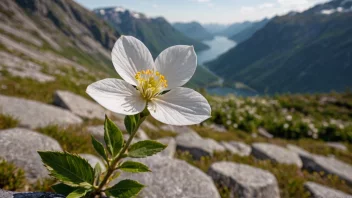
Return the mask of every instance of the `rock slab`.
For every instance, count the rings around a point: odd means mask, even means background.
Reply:
[[[240,142],[233,141],[227,142],[224,141],[220,142],[225,148],[233,154],[239,155],[242,156],[249,156],[251,152],[251,147],[248,145],[244,143]]]
[[[27,129],[17,128],[12,129],[4,130],[0,130],[0,157],[9,162],[14,163],[18,167],[23,168],[26,174],[26,178],[31,182],[34,182],[39,179],[46,178],[48,177],[48,172],[44,166],[39,155],[36,151],[62,151],[62,149],[58,142],[50,137]]]
[[[0,113],[2,114],[9,115],[19,120],[21,127],[29,128],[33,128],[44,127],[48,125],[54,124],[62,126],[73,124],[78,124],[82,123],[82,119],[68,111],[57,107],[34,101],[1,95],[0,96]]]
[[[159,128],[165,131],[170,131],[174,133],[179,134],[184,133],[195,132],[194,130],[186,126],[181,126],[167,125],[163,125]]]
[[[96,103],[93,102],[87,99],[75,94],[68,91],[65,91],[59,90],[55,92],[54,97],[54,103],[55,105],[63,108],[68,110],[77,115],[83,118],[94,119],[94,118],[103,120],[107,111],[102,107]]]
[[[211,178],[197,168],[190,165],[184,161],[156,155],[151,157],[135,160],[143,163],[147,165],[153,172],[140,174],[126,173],[122,173],[118,180],[126,179],[131,179],[136,180],[147,186],[143,189],[138,197],[145,198],[216,198],[221,198]],[[119,180],[113,182],[118,183]]]
[[[176,142],[174,138],[170,137],[163,137],[165,138],[161,138],[157,140],[157,141],[162,143],[168,146],[161,152],[157,154],[159,155],[164,156],[166,156],[172,158],[174,157],[176,150]]]
[[[280,198],[279,190],[276,178],[269,172],[264,170],[252,167],[247,165],[228,162],[222,161],[224,162],[217,162],[212,164],[207,173],[212,177],[214,181],[228,187],[231,191],[231,197],[250,198]]]
[[[276,145],[265,143],[256,143],[252,144],[252,152],[251,154],[255,157],[259,159],[265,160],[268,159],[274,162],[279,163],[288,164],[292,164],[297,165],[300,169],[302,166],[302,162],[298,154],[287,149]]]
[[[304,185],[304,186],[310,193],[312,198],[352,198],[352,196],[345,193],[328,187],[312,182],[306,182]]]
[[[222,152],[226,150],[223,146],[214,140],[213,139],[205,138],[200,137],[197,133],[193,132],[189,132],[187,133],[183,133],[177,136],[176,138],[177,150],[186,151],[188,151],[195,159],[199,159],[203,156],[212,156],[214,152],[218,151]]]
[[[338,176],[341,179],[345,180],[348,184],[352,185],[352,166],[332,157],[327,157],[311,154],[313,155],[307,156],[300,156],[302,160],[303,164],[303,168],[308,170],[311,171],[317,172],[321,172],[321,171],[327,174],[330,174]]]

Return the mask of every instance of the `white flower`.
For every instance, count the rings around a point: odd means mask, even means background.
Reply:
[[[285,128],[283,129],[288,129],[289,128],[289,124],[285,123],[283,127]]]
[[[126,115],[132,115],[140,113],[147,107],[151,115],[156,119],[164,123],[174,125],[186,125],[197,124],[210,117],[211,109],[206,99],[200,94],[191,89],[180,87],[190,80],[196,70],[197,62],[197,58],[193,46],[178,45],[168,48],[159,55],[154,62],[151,54],[147,48],[142,42],[135,38],[130,36],[121,36],[116,42],[111,54],[114,67],[117,72],[123,80],[110,78],[98,81],[88,86],[86,92],[101,105],[113,112]],[[167,93],[163,94],[166,90]]]

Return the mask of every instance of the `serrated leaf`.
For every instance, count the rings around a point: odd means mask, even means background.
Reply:
[[[88,191],[88,189],[80,188],[77,189],[69,194],[68,196],[67,194],[67,198],[80,198],[85,196]]]
[[[131,145],[128,151],[128,156],[130,157],[137,158],[141,158],[153,155],[161,151],[166,148],[166,145],[163,144],[159,142],[152,140],[144,140]]]
[[[66,196],[69,195],[69,194],[77,189],[77,187],[73,187],[62,183],[57,184],[50,187],[55,191],[53,192],[55,192],[62,195]]]
[[[107,162],[108,160],[105,148],[104,147],[102,144],[103,143],[101,143],[94,138],[94,136],[91,136],[92,140],[92,143],[94,148],[99,155]]]
[[[149,168],[145,164],[138,162],[131,161],[127,161],[125,162],[119,166],[119,169],[124,171],[127,172],[137,173],[140,172],[150,172]]]
[[[136,116],[134,115],[129,115],[125,116],[124,122],[127,132],[131,135],[134,131],[136,127],[137,123]]]
[[[138,182],[133,180],[130,180],[126,179],[128,180],[123,180],[118,183],[112,187],[107,190],[112,196],[119,198],[128,198],[136,196],[142,190],[144,186]]]
[[[124,142],[123,135],[122,133],[116,125],[106,116],[104,126],[104,140],[108,149],[109,153],[114,157],[116,156],[123,146]]]
[[[71,186],[91,186],[94,181],[94,173],[93,169],[87,161],[83,158],[77,155],[71,154],[66,152],[46,151],[38,151],[39,154],[43,162],[51,174],[53,176],[64,183]]]
[[[122,173],[118,171],[117,170],[111,178],[111,182],[112,181],[118,178],[121,174]]]

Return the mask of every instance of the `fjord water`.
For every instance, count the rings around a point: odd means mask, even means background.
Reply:
[[[217,58],[217,57],[226,52],[233,47],[234,47],[236,46],[236,42],[227,38],[228,37],[220,36],[216,36],[211,40],[202,41],[211,48],[208,49],[197,53],[198,63],[200,65],[204,64],[205,62],[210,61]]]

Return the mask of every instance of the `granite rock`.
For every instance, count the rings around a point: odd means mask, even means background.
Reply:
[[[9,115],[19,120],[21,127],[29,128],[33,128],[44,127],[53,124],[61,126],[66,126],[72,124],[82,124],[82,119],[68,111],[57,107],[35,101],[0,95],[0,113],[3,114]]]
[[[94,119],[94,118],[99,119],[104,119],[106,113],[108,113],[103,107],[94,102],[75,94],[68,91],[65,91],[59,90],[55,92],[54,97],[54,104],[57,106],[61,107],[70,111],[76,115],[77,115],[83,118]]]
[[[27,129],[17,128],[2,130],[0,132],[0,157],[9,162],[14,163],[18,167],[23,168],[26,174],[26,178],[31,182],[34,182],[39,179],[48,178],[48,172],[46,168],[45,168],[37,151],[62,151],[62,149],[58,142],[50,137]]]
[[[218,183],[227,187],[231,190],[231,197],[250,198],[280,198],[279,191],[277,181],[274,175],[267,171],[246,165],[222,161],[224,162],[217,162],[212,164],[207,173]]]
[[[345,193],[328,187],[312,182],[306,182],[304,185],[304,186],[310,193],[311,198],[352,198],[352,196]]]
[[[298,154],[287,149],[276,145],[265,143],[255,143],[253,144],[252,145],[252,152],[251,154],[255,157],[259,159],[265,160],[268,159],[274,162],[286,164],[292,164],[297,165],[300,169],[302,166],[302,162]]]
[[[138,197],[143,198],[214,198],[221,198],[211,178],[197,168],[188,164],[184,161],[167,157],[156,155],[155,156],[139,159],[135,159],[132,161],[138,161],[147,165],[153,172],[139,174],[127,173],[122,173],[118,179],[112,183],[116,183],[120,180],[125,179],[134,179],[147,186],[141,191]]]

